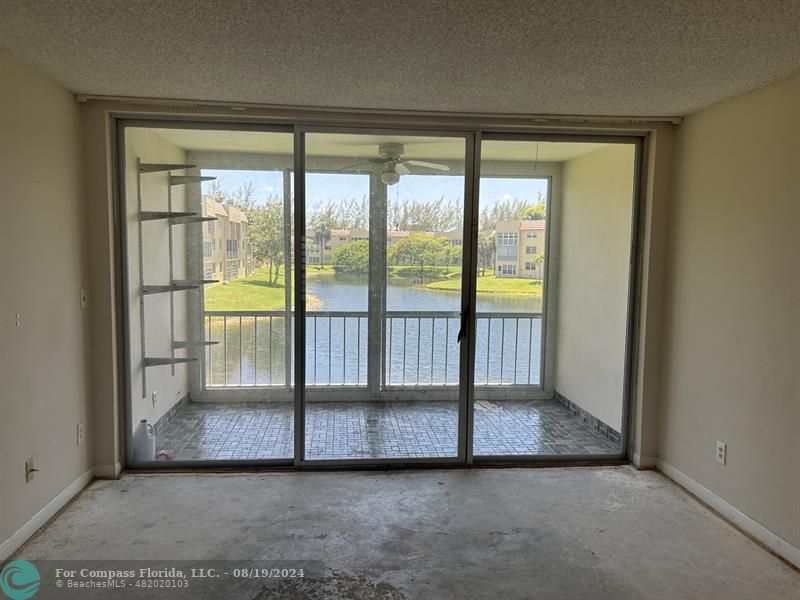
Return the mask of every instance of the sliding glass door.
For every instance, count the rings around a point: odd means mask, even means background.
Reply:
[[[129,120],[120,122],[120,234],[125,254],[123,281],[126,332],[127,464],[150,467],[252,462],[301,466],[370,463],[459,463],[533,458],[583,459],[623,457],[629,383],[633,235],[638,141],[630,138],[575,139],[466,131],[442,132]]]
[[[316,461],[457,459],[459,446],[459,331],[461,322],[466,138],[378,133],[309,132],[305,134],[305,437],[304,460]]]
[[[480,152],[477,307],[474,347],[473,457],[493,459],[520,456],[584,458],[621,455],[625,389],[631,232],[633,227],[635,144],[600,141],[543,141],[520,136],[483,136]]]
[[[293,133],[288,127],[269,132],[247,126],[127,121],[120,129],[120,152],[122,235],[127,259],[124,266],[127,338],[127,447],[129,464],[157,466],[252,461],[291,461],[294,454],[294,395],[292,322],[294,278],[291,266],[293,205],[292,198]]]

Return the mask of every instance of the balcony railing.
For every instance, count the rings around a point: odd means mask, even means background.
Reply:
[[[283,311],[211,311],[205,313],[205,340],[219,342],[206,348],[205,374],[207,387],[287,387],[293,384],[293,357],[291,345],[287,347],[286,340],[293,338],[292,316]],[[380,383],[382,388],[422,387],[426,388],[453,386],[459,382],[459,345],[457,341],[460,319],[458,312],[434,311],[391,311],[386,313],[381,344],[383,366]],[[541,313],[484,312],[477,314],[475,384],[484,386],[535,385],[540,384]],[[314,311],[306,313],[306,385],[311,386],[368,386],[368,315],[367,311],[337,312]]]

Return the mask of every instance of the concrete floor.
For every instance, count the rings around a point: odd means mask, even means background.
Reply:
[[[596,468],[430,470],[395,472],[128,475],[118,481],[96,481],[17,557],[33,559],[314,559],[324,562],[324,576],[282,582],[237,594],[225,592],[224,598],[471,599],[704,599],[800,599],[800,574],[738,532],[659,474],[625,467]]]

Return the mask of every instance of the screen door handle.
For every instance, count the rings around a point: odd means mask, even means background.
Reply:
[[[461,312],[461,323],[457,338],[457,343],[460,343],[465,336],[466,336],[466,332],[468,324],[469,309]]]

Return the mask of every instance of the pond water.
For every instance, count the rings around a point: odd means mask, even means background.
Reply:
[[[323,303],[315,310],[334,311],[366,311],[368,302],[368,289],[366,280],[327,276],[310,277],[307,282],[307,292],[319,299]],[[460,292],[443,291],[391,281],[387,288],[387,311],[460,311]],[[541,300],[537,298],[515,295],[479,293],[477,297],[477,312],[541,312]]]
[[[309,278],[306,290],[322,303],[307,311],[306,336],[307,385],[365,385],[367,381],[368,345],[368,317],[316,316],[315,311],[367,312],[368,289],[366,281],[327,275]],[[496,294],[478,294],[475,378],[476,385],[536,385],[540,382],[541,319],[531,314],[541,312],[541,301],[537,298]],[[208,348],[206,355],[206,380],[208,385],[281,386],[292,380],[291,351],[287,352],[285,317],[274,316],[206,317],[206,338],[220,343]],[[385,324],[384,384],[390,386],[424,386],[457,384],[459,377],[459,348],[457,337],[461,320],[455,315],[386,317]],[[460,312],[460,293],[392,283],[387,290],[387,311]],[[487,316],[480,313],[509,313],[508,317],[501,315]]]

